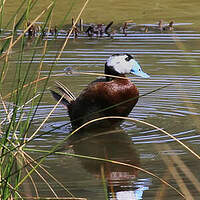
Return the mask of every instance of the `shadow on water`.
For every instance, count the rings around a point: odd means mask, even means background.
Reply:
[[[140,160],[139,155],[134,147],[131,139],[119,125],[114,127],[105,129],[98,129],[98,126],[94,129],[87,130],[81,131],[70,137],[70,146],[75,154],[88,156],[89,157],[99,158],[107,160],[111,160],[132,165],[140,168]],[[107,193],[107,196],[111,199],[117,198],[118,199],[141,199],[142,197],[143,191],[148,189],[148,186],[144,184],[138,185],[137,180],[138,170],[132,167],[125,166],[121,164],[111,163],[110,162],[94,160],[89,158],[80,159],[81,164],[83,168],[95,177],[101,180],[105,183],[104,188]]]

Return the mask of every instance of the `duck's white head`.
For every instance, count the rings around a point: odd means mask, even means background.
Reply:
[[[129,54],[114,54],[108,59],[105,65],[105,74],[121,76],[120,75],[130,74],[130,73],[144,78],[148,78],[150,77],[147,73],[143,72],[140,66],[136,60]]]

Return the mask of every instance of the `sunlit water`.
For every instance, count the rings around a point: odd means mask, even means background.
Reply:
[[[52,75],[63,73],[64,68],[70,66],[75,71],[103,73],[104,63],[109,56],[115,53],[131,53],[141,65],[144,71],[151,75],[150,79],[143,79],[130,76],[142,95],[138,103],[128,117],[143,120],[157,126],[169,132],[198,153],[200,153],[199,147],[200,141],[199,128],[200,120],[200,84],[199,61],[200,50],[199,46],[200,32],[190,30],[190,25],[182,27],[178,25],[174,32],[165,32],[161,33],[154,31],[143,33],[139,31],[131,31],[125,36],[121,33],[115,34],[112,39],[107,37],[99,38],[89,38],[85,35],[75,40],[71,38],[59,61],[55,65],[55,58],[59,52],[66,36],[61,32],[56,39],[52,35],[43,39],[48,41],[49,46],[43,61],[45,66],[42,71],[42,75],[47,75],[52,66]],[[70,148],[66,147],[65,151],[82,155],[86,155],[116,160],[138,166],[152,172],[161,178],[165,179],[171,184],[180,190],[174,177],[170,175],[164,156],[178,156],[199,180],[199,160],[171,138],[157,130],[142,124],[126,121],[121,125],[122,132],[116,137],[112,135],[98,138],[85,140],[78,145]],[[52,155],[44,163],[47,168],[74,196],[97,200],[105,199],[105,190],[101,177],[101,167],[108,167],[106,176],[107,180],[106,188],[110,199],[114,199],[113,192],[117,199],[158,199],[160,189],[167,193],[167,199],[182,199],[177,193],[169,188],[164,188],[159,180],[143,172],[139,172],[133,168],[127,169],[106,165],[102,165],[96,161],[65,156]],[[44,134],[28,146],[37,149],[49,149],[63,140],[71,131],[68,115],[65,109],[60,104],[41,129],[39,134]],[[54,77],[49,81],[48,87],[54,88],[54,81],[58,80],[66,84],[76,96],[96,76],[71,74],[66,76]],[[37,110],[32,127],[37,128],[54,106],[55,102],[47,91],[41,106]],[[37,178],[36,182],[39,187],[39,196],[53,196],[49,189],[41,179]],[[198,192],[183,172],[179,169],[181,176],[194,198],[198,200]],[[33,67],[40,63],[42,55],[37,53],[32,61],[27,50],[27,59],[23,60],[25,64],[33,62]],[[63,188],[49,178],[58,196],[70,196]],[[145,94],[165,85],[169,86],[146,95]],[[26,106],[27,112],[30,107]],[[168,147],[163,145],[168,143]]]

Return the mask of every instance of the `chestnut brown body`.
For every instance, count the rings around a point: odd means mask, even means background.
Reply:
[[[90,120],[100,117],[109,116],[127,116],[131,111],[137,102],[138,100],[139,93],[135,85],[128,79],[115,78],[110,81],[103,80],[101,79],[90,83],[88,87],[84,90],[82,92],[76,99],[76,100],[71,102],[68,107],[70,119],[71,119],[72,125],[75,128]],[[112,120],[112,124],[120,121],[118,120]],[[103,122],[105,127],[107,125]]]

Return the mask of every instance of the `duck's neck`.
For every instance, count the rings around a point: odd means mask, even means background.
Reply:
[[[120,72],[115,71],[113,67],[108,67],[106,63],[105,66],[104,74],[105,73],[107,75],[119,76],[120,77],[125,77],[125,75],[123,74],[118,73]],[[112,79],[116,79],[115,78],[107,76],[106,76],[106,80],[109,81],[114,80]]]
[[[117,77],[121,78],[119,77],[124,77],[126,76],[122,74],[118,75],[108,74],[109,75],[118,76],[116,77],[105,76],[106,80],[107,81],[111,81],[115,79],[117,79]]]

